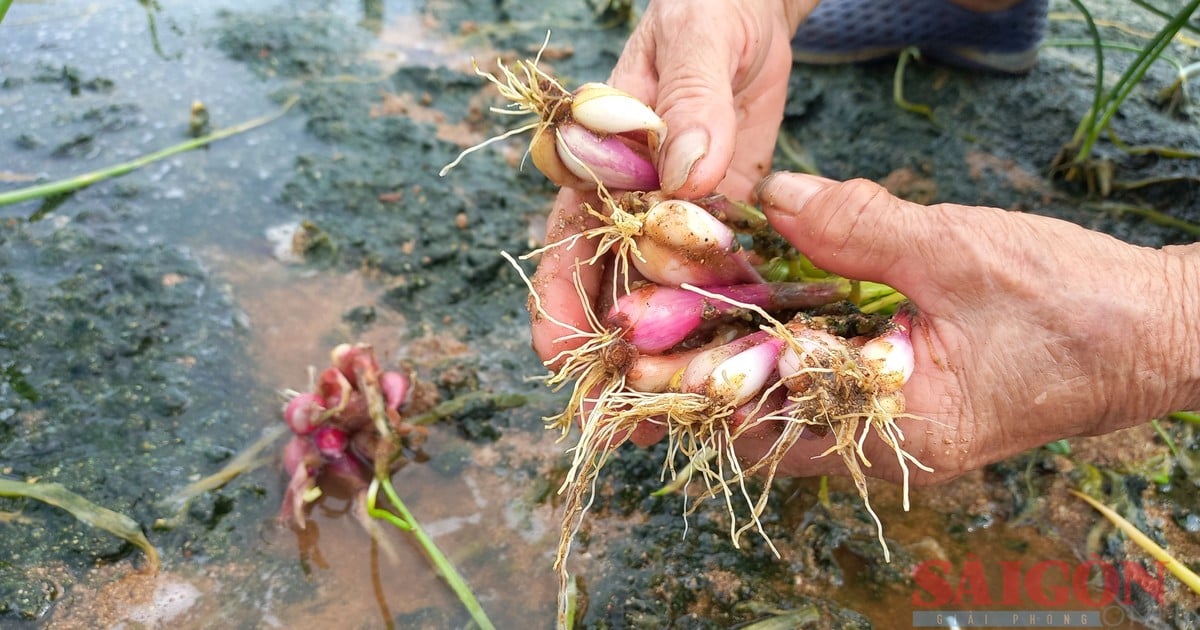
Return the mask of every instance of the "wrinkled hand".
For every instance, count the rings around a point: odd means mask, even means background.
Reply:
[[[903,390],[911,417],[898,420],[906,438],[903,447],[936,472],[916,474],[915,483],[940,481],[1057,439],[1108,432],[1150,420],[1171,411],[1200,407],[1200,292],[1200,245],[1154,249],[1134,246],[1061,220],[1015,212],[950,204],[923,206],[897,199],[875,183],[860,180],[842,183],[810,176],[781,173],[770,176],[759,187],[760,200],[773,227],[822,268],[847,277],[887,283],[909,297],[919,310],[912,331],[917,368]],[[779,473],[793,476],[845,472],[837,456],[812,460],[832,444],[831,437],[801,442],[791,450]],[[866,444],[870,475],[898,481],[901,475],[892,449],[873,437]],[[738,441],[739,456],[755,461],[770,444],[773,427],[764,427],[758,436]]]
[[[734,199],[748,200],[754,185],[768,173],[786,98],[788,76],[792,63],[790,35],[817,2],[766,0],[732,3],[725,0],[698,0],[690,2],[651,2],[628,41],[608,83],[626,91],[655,108],[669,128],[659,165],[663,191],[691,200],[717,190]],[[589,259],[594,253],[593,242],[580,242],[572,249],[556,248],[543,256],[533,282],[549,315],[562,322],[582,326],[587,321],[572,280],[577,259]],[[600,207],[595,197],[564,189],[558,196],[548,222],[546,243],[554,243],[598,224],[580,208],[584,201]],[[558,341],[569,331],[547,319],[533,316],[533,346],[544,360],[575,345]],[[604,265],[581,268],[581,282],[590,296],[597,295]]]
[[[937,482],[1059,438],[1108,432],[1176,410],[1200,408],[1200,286],[1200,245],[1157,250],[1137,247],[1069,223],[1038,216],[948,204],[927,207],[900,201],[869,181],[838,183],[808,176],[776,174],[757,190],[774,227],[822,268],[847,277],[888,283],[909,297],[919,310],[912,336],[918,365],[904,391],[912,418],[900,419],[905,449],[936,471],[915,474],[914,483]],[[767,172],[782,113],[791,58],[790,35],[815,2],[771,3],[653,2],[628,44],[609,82],[653,105],[671,130],[659,166],[664,190],[692,199],[717,190],[735,199],[748,199],[755,183]],[[579,343],[561,339],[570,331],[551,320],[586,329],[586,317],[573,282],[577,261],[593,257],[594,243],[583,241],[545,252],[533,281],[548,316],[533,315],[533,347],[545,361]],[[547,227],[548,244],[598,225],[580,206],[596,199],[567,189],[558,196]],[[846,470],[838,457],[812,459],[832,444],[828,439],[800,440],[778,471],[786,475],[841,474]],[[892,450],[873,438],[866,441],[867,474],[898,482],[901,473]],[[754,462],[769,445],[773,427],[766,426],[736,444],[740,457]],[[601,264],[577,268],[584,290],[594,301],[607,269]],[[630,437],[643,445],[658,436],[653,431]]]
[[[660,168],[663,191],[689,200],[718,189],[733,198],[746,199],[757,182],[768,173],[787,94],[787,82],[792,63],[791,36],[801,19],[812,9],[804,3],[767,0],[739,3],[717,0],[690,2],[652,2],[627,43],[609,82],[651,105],[666,123],[669,131]]]

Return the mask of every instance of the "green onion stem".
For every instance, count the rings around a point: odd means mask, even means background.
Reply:
[[[42,184],[21,188],[0,193],[0,206],[72,192],[86,187],[103,180],[121,176],[152,163],[174,155],[196,149],[218,140],[244,132],[271,122],[283,116],[297,101],[299,97],[292,97],[277,112],[208,134],[119,164],[79,175]]]
[[[1050,39],[1043,42],[1042,46],[1047,48],[1051,47],[1070,48],[1102,46],[1102,48],[1135,53],[1142,51],[1141,47],[1131,44],[1101,41],[1098,45],[1095,40],[1079,39]],[[1185,75],[1188,69],[1178,60],[1172,57],[1161,56],[1159,59],[1173,66],[1180,75]]]
[[[367,511],[371,517],[384,520],[401,530],[410,532],[425,552],[434,566],[441,574],[471,615],[475,623],[483,630],[491,630],[495,628],[462,577],[432,539],[423,529],[397,494],[389,478],[376,477],[371,483],[367,497]],[[380,486],[400,516],[376,506],[377,493]]]
[[[930,120],[934,120],[932,109],[928,105],[912,102],[906,99],[903,88],[905,70],[910,59],[920,59],[920,51],[915,47],[910,46],[900,52],[893,78],[893,100],[897,106],[904,110],[924,116]]]
[[[885,295],[858,306],[860,311],[867,314],[881,313],[893,308],[906,300],[908,298],[896,290],[893,293]]]
[[[1133,542],[1156,560],[1194,592],[1200,594],[1200,577],[1186,566],[1175,558],[1115,511],[1087,494],[1074,490],[1068,490],[1073,494],[1090,505],[1104,516]]]
[[[1171,18],[1171,15],[1165,11],[1151,4],[1145,0],[1133,0],[1133,3],[1154,14],[1166,19]],[[1200,29],[1189,23],[1185,23],[1183,28],[1194,33],[1200,33]]]
[[[1086,160],[1103,130],[1108,126],[1119,107],[1143,77],[1153,62],[1170,43],[1181,28],[1200,5],[1200,0],[1193,0],[1178,12],[1154,37],[1122,75],[1110,91],[1102,114],[1090,124],[1085,138],[1075,158],[1076,164]],[[1097,58],[1103,57],[1097,47]]]
[[[1184,411],[1179,411],[1168,414],[1168,418],[1173,420],[1187,422],[1195,424],[1200,424],[1200,412]]]
[[[1098,29],[1090,13],[1080,0],[1069,0],[1083,16],[1094,47],[1096,68],[1096,79],[1094,88],[1092,105],[1078,125],[1070,145],[1076,145],[1081,142],[1086,132],[1092,125],[1103,100],[1104,58],[1101,37]]]
[[[0,22],[2,22],[13,0],[0,0]]]

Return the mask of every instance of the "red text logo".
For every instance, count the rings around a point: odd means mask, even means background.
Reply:
[[[1099,609],[1115,603],[1131,604],[1136,591],[1141,591],[1161,604],[1164,596],[1164,566],[1158,562],[1151,570],[1136,562],[1108,562],[1097,559],[1075,563],[1058,560],[988,562],[973,556],[969,557],[957,568],[948,561],[932,560],[921,562],[914,568],[912,602],[915,608],[967,609],[1036,607],[1042,609],[1060,609],[1075,606]]]

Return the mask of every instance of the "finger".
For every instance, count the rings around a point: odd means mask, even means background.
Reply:
[[[663,149],[660,171],[663,191],[687,197],[696,197],[712,192],[725,176],[733,156],[737,123],[733,99],[732,84],[742,46],[733,40],[728,20],[737,19],[728,8],[699,9],[692,3],[662,3],[658,27],[664,31],[675,25],[680,32],[660,32],[656,34],[657,46],[654,51],[654,65],[657,69],[658,83],[657,101],[653,104],[670,131]]]
[[[587,340],[580,333],[589,331],[587,310],[594,301],[600,287],[603,264],[582,264],[596,254],[594,239],[570,238],[599,225],[599,220],[587,213],[582,206],[589,198],[574,190],[564,189],[558,196],[548,219],[546,241],[549,249],[544,251],[532,280],[533,291],[528,304],[531,317],[532,344],[535,351],[544,361],[551,361],[561,353],[576,348]]]
[[[879,281],[891,285],[920,303],[916,297],[928,283],[932,270],[937,269],[938,246],[951,246],[943,240],[946,236],[939,209],[900,200],[875,183],[865,180],[840,182],[813,176],[788,173],[776,173],[763,180],[756,191],[771,225],[822,269],[850,278]]]
[[[637,28],[627,41],[623,50],[609,77],[609,85],[627,92],[652,107],[656,105],[658,88],[658,72],[655,66],[655,36],[652,24],[648,19],[640,22]]]

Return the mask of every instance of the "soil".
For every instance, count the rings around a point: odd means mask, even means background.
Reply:
[[[82,0],[13,5],[0,47],[0,191],[66,177],[133,158],[187,139],[193,102],[203,102],[214,130],[296,104],[276,122],[63,196],[0,207],[0,476],[58,483],[141,524],[164,558],[161,572],[148,574],[138,549],[49,505],[0,497],[0,625],[6,627],[465,626],[470,618],[405,533],[373,544],[335,493],[318,501],[307,529],[283,528],[276,519],[286,481],[274,457],[179,509],[164,499],[216,470],[280,420],[281,389],[303,389],[337,342],[368,341],[386,365],[410,367],[440,401],[462,400],[433,425],[423,451],[393,477],[403,499],[463,574],[498,627],[551,627],[556,584],[551,565],[561,519],[556,492],[566,470],[565,444],[542,424],[565,400],[532,380],[544,370],[529,348],[525,285],[499,252],[522,253],[540,244],[553,189],[524,159],[517,139],[472,154],[445,178],[437,172],[465,147],[502,132],[511,119],[488,113],[496,93],[471,72],[471,60],[532,58],[553,29],[543,64],[567,85],[606,78],[630,30],[620,2],[600,10],[589,1],[200,2],[177,8],[133,2],[98,10]],[[682,496],[657,497],[664,447],[620,450],[606,470],[570,561],[583,586],[585,627],[734,627],[765,619],[814,627],[908,627],[920,592],[912,576],[924,561],[948,562],[951,580],[981,557],[988,571],[1045,560],[1152,563],[1067,489],[1081,487],[1105,500],[1193,569],[1200,563],[1196,425],[1167,422],[1035,450],[941,486],[916,490],[908,514],[894,486],[870,484],[894,557],[883,563],[871,522],[848,479],[779,480],[764,525],[780,556],[758,540],[734,549],[723,507],[700,508],[684,523]],[[915,62],[902,77],[905,97],[932,107],[932,119],[898,108],[891,99],[895,64],[795,68],[777,167],[873,179],[912,201],[978,204],[1060,217],[1147,247],[1196,241],[1200,216],[1200,162],[1127,152],[1105,137],[1094,152],[1096,172],[1110,172],[1109,193],[1054,176],[1050,168],[1091,101],[1096,75],[1092,49],[1053,44],[1088,36],[1076,10],[1066,0],[1052,3],[1050,42],[1029,76],[1003,77]],[[1111,126],[1120,142],[1200,152],[1198,122],[1186,104],[1168,111],[1157,97],[1176,77],[1163,61],[1134,89]],[[1145,586],[1104,614],[1119,627],[1197,627],[1200,599],[1169,576],[1161,601]],[[1093,1],[1106,41],[1140,44],[1162,21],[1131,4]],[[1167,48],[1171,59],[1195,62],[1200,44],[1191,33]],[[1109,49],[1104,79],[1110,86],[1132,56]]]

